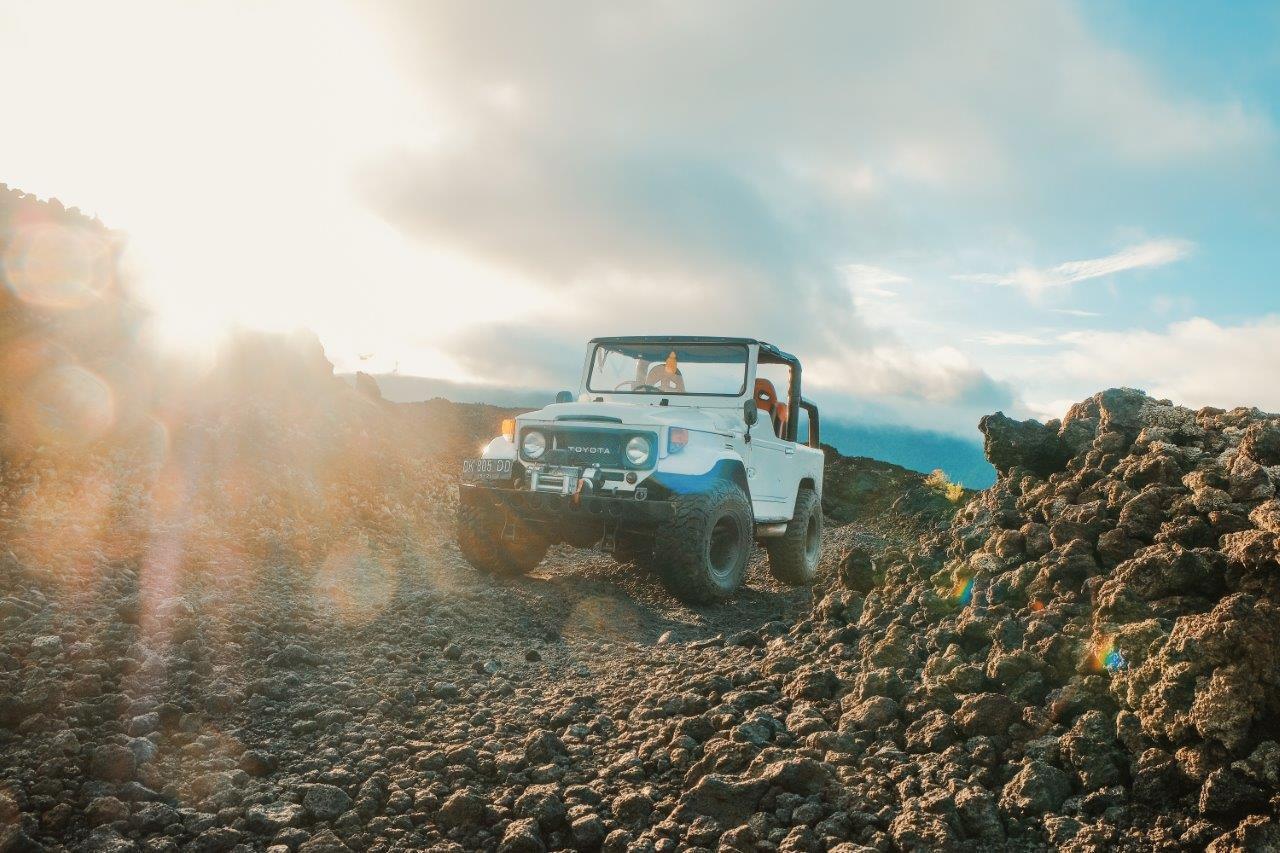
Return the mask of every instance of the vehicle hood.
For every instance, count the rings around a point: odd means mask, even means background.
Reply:
[[[603,428],[623,426],[642,427],[676,426],[698,431],[721,432],[743,428],[741,409],[736,406],[714,409],[673,406],[626,405],[613,403],[583,402],[551,404],[539,410],[520,415],[518,419],[521,423],[538,422],[597,425]]]

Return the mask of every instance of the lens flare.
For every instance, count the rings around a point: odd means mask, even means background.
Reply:
[[[623,641],[632,640],[640,635],[642,619],[632,603],[614,597],[593,595],[576,602],[566,617],[561,631],[564,635]]]
[[[0,380],[9,385],[7,389],[0,385],[0,396],[11,396],[13,388],[17,388],[44,370],[56,365],[68,363],[74,360],[74,356],[62,345],[49,339],[47,335],[36,333],[10,340],[0,353]]]
[[[973,594],[974,580],[972,577],[966,578],[961,577],[955,580],[949,594],[950,598],[962,606],[966,606],[971,602]]]
[[[314,594],[316,598],[329,604],[337,617],[347,624],[364,623],[380,614],[394,595],[398,580],[396,567],[381,559],[361,538],[352,538],[333,547],[323,561],[315,578]]]
[[[104,435],[115,422],[115,397],[109,385],[93,373],[78,366],[68,365],[46,370],[18,392],[13,400],[14,422],[22,437],[33,444],[48,443],[68,445],[86,444]]]
[[[0,259],[0,272],[17,298],[31,305],[56,309],[82,308],[93,303],[106,289],[111,279],[111,252],[106,242],[86,230],[46,224],[26,226],[17,233]]]
[[[1116,646],[1114,636],[1106,635],[1095,643],[1092,650],[1090,664],[1095,671],[1102,671],[1115,672],[1127,668],[1127,662],[1122,653]]]
[[[141,443],[151,464],[158,466],[165,462],[168,457],[171,444],[171,438],[169,426],[159,418],[147,416],[144,428],[146,439]]]

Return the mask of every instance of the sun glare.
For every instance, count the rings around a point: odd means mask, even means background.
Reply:
[[[154,336],[163,347],[208,355],[232,328],[316,331],[338,369],[406,369],[458,378],[457,366],[438,363],[435,345],[469,317],[499,320],[532,296],[515,276],[483,267],[400,233],[368,211],[354,189],[361,171],[402,150],[430,149],[449,131],[448,119],[413,92],[366,11],[347,4],[157,3],[140,10],[155,25],[141,32],[113,7],[76,6],[77,28],[64,27],[65,11],[55,4],[28,15],[0,53],[0,71],[7,80],[27,79],[29,68],[41,68],[40,86],[18,87],[8,104],[13,113],[40,117],[40,132],[0,137],[7,181],[43,196],[94,200],[92,212],[129,236],[124,265],[152,312]],[[17,247],[24,257],[5,261],[23,298],[44,303],[84,301],[101,285],[93,246],[64,246],[58,233],[33,233]],[[57,63],[43,62],[33,46],[55,39],[64,45]]]
[[[0,261],[0,267],[10,288],[19,300],[40,308],[81,308],[90,305],[111,283],[114,272],[111,265],[113,255],[108,245],[101,239],[80,229],[73,229],[51,224],[34,224],[19,229]]]

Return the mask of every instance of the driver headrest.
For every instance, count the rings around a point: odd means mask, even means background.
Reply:
[[[758,408],[772,413],[778,403],[778,399],[775,387],[770,380],[763,378],[756,378],[754,396]]]

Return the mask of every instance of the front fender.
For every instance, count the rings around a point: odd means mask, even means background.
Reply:
[[[727,450],[716,455],[704,471],[697,473],[687,473],[680,471],[674,471],[661,467],[651,475],[646,484],[653,484],[672,495],[690,494],[707,491],[713,483],[723,480],[731,481],[739,485],[750,501],[750,491],[745,467],[740,457]]]

